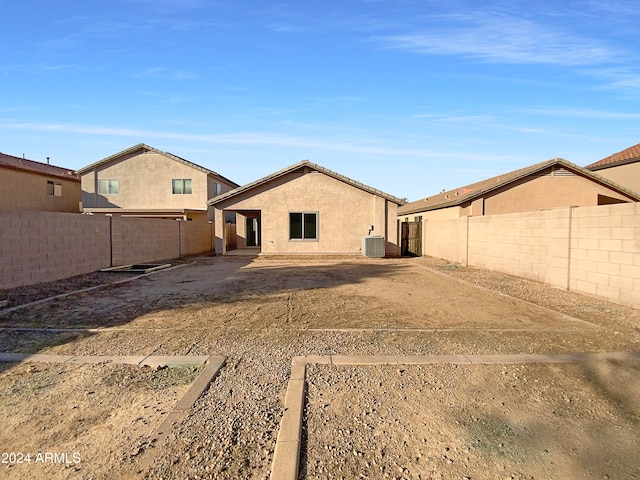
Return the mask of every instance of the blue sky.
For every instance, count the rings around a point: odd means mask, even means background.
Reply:
[[[141,142],[198,163],[242,184],[306,159],[389,193],[414,200],[558,156],[583,166],[640,142],[640,4],[633,1],[460,0],[440,1],[383,0],[298,2],[177,0],[25,0],[3,4],[3,27],[0,31],[0,152],[9,153],[76,169]]]

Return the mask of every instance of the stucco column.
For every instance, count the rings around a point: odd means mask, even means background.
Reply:
[[[214,222],[215,242],[214,246],[216,255],[222,255],[226,252],[226,248],[224,236],[224,211],[216,207],[214,210]]]

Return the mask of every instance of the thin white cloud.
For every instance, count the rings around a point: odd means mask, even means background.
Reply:
[[[476,15],[449,17],[446,26],[439,25],[426,31],[406,34],[376,37],[389,48],[431,55],[458,55],[487,62],[531,64],[553,64],[573,66],[602,64],[616,58],[620,53],[602,43],[555,27],[538,24],[526,19],[510,16],[480,14]]]
[[[608,111],[588,109],[572,108],[537,108],[533,109],[520,109],[516,111],[522,113],[545,115],[558,117],[579,118],[606,119],[640,119],[640,113],[632,113]]]
[[[24,123],[8,123],[0,126],[5,128],[21,130],[66,133],[97,136],[96,135],[142,139],[149,138],[181,140],[214,144],[254,146],[259,145],[281,147],[302,148],[308,151],[313,150],[323,150],[372,155],[383,155],[390,158],[407,157],[413,157],[435,159],[456,159],[462,156],[468,161],[489,162],[502,162],[512,159],[495,155],[485,155],[472,152],[448,151],[435,151],[362,143],[356,140],[349,142],[311,139],[268,132],[262,133],[243,132],[224,134],[195,134],[175,132],[158,131],[66,124],[43,124],[23,122]]]
[[[133,75],[138,78],[154,78],[174,80],[181,81],[192,80],[198,78],[198,75],[194,73],[186,71],[172,71],[164,67],[151,67],[143,70]]]
[[[640,7],[637,3],[626,0],[598,0],[589,2],[589,9],[601,14],[605,12],[609,17],[613,15],[627,19],[633,16],[640,15]]]

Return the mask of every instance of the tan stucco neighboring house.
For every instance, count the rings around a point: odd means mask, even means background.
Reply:
[[[2,185],[2,195],[0,195],[0,210],[34,210],[60,212],[78,213],[82,211],[80,178],[72,170],[2,153],[0,153],[0,185]]]
[[[399,220],[406,222],[449,219],[470,216],[514,213],[573,206],[593,206],[609,204],[640,201],[640,195],[608,179],[587,170],[563,159],[556,158],[456,189],[442,192],[420,200],[409,203],[398,209]]]
[[[597,173],[597,174],[623,186],[632,191],[640,193],[640,143],[586,166],[585,169]]]
[[[169,218],[204,221],[213,220],[213,211],[206,206],[208,199],[237,187],[236,183],[211,170],[193,163],[169,152],[164,152],[145,144],[141,143],[78,170],[82,183],[82,194],[84,211],[88,213],[116,214],[126,216]]]
[[[394,256],[399,255],[399,244],[397,218],[397,207],[405,203],[400,199],[341,175],[323,167],[305,160],[253,182],[212,198],[208,203],[215,208],[216,242],[216,252],[226,253],[233,244],[239,249],[252,248],[265,254],[362,254],[363,237],[383,237],[381,244],[385,255]],[[230,214],[235,215],[236,221],[235,230],[219,227]]]

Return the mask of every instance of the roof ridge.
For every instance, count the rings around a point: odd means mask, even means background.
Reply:
[[[233,185],[238,185],[237,183],[227,178],[216,172],[170,152],[161,150],[144,143],[138,143],[138,144],[118,152],[79,169],[78,168],[77,173],[81,174],[101,165],[105,164],[123,155],[134,152],[137,150],[141,149],[153,152],[179,162],[208,174],[213,175]]]
[[[640,200],[640,194],[633,191],[567,160],[559,157],[555,158],[492,177],[484,180],[446,191],[408,203],[399,210],[399,216],[427,210],[431,210],[460,205],[465,202],[483,195],[488,192],[512,183],[553,166],[558,165],[571,169],[578,173],[604,185],[611,187],[628,196]],[[470,190],[459,196],[459,191]],[[431,203],[427,205],[423,203],[431,199]],[[436,201],[436,197],[440,197],[441,201]],[[451,194],[457,191],[455,195]]]
[[[2,165],[9,168],[23,170],[46,175],[62,178],[79,180],[79,177],[73,169],[63,167],[37,161],[0,152],[0,165]]]
[[[303,160],[298,162],[259,179],[222,194],[207,201],[209,206],[246,191],[304,167],[307,166],[336,179],[360,189],[384,198],[400,205],[404,205],[406,202],[399,198],[357,181],[308,160]]]

